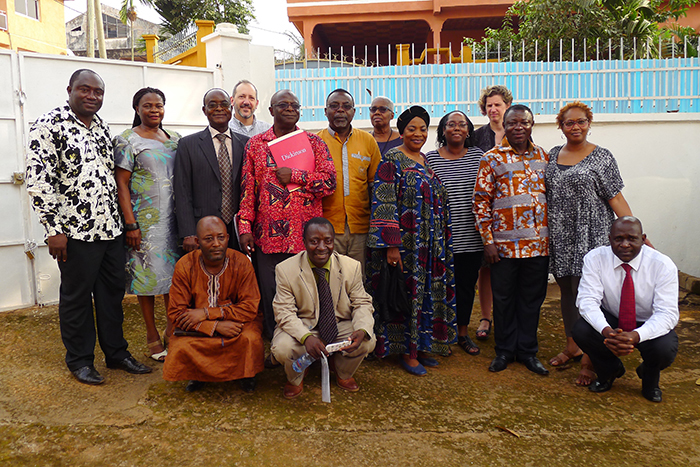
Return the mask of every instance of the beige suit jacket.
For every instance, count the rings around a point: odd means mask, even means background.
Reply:
[[[277,327],[274,333],[285,332],[301,343],[302,338],[317,326],[320,306],[315,276],[310,265],[306,251],[303,251],[277,265],[275,270],[277,286],[273,306]],[[353,330],[364,330],[371,339],[374,335],[373,330],[374,324],[372,298],[364,289],[360,263],[351,258],[334,252],[331,257],[329,284],[338,321],[352,320]]]

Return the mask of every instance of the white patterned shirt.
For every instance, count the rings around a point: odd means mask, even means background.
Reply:
[[[89,128],[82,123],[68,105],[55,109],[39,117],[30,129],[26,172],[27,190],[33,207],[45,229],[48,237],[63,233],[71,239],[85,241],[111,240],[121,235],[123,226],[117,202],[117,188],[114,173],[115,169],[113,147],[108,126],[95,114]]]

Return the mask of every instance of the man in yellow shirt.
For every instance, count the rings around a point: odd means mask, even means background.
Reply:
[[[337,190],[331,195],[323,198],[323,216],[331,222],[336,233],[335,240],[335,251],[353,258],[360,262],[364,273],[366,243],[371,209],[371,188],[381,157],[377,142],[368,132],[352,128],[351,123],[355,114],[354,100],[351,94],[343,89],[337,89],[328,94],[325,111],[330,126],[318,134],[327,145],[334,162],[337,176]]]

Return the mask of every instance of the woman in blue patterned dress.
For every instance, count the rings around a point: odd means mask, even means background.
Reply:
[[[168,295],[175,264],[178,258],[176,227],[172,184],[175,155],[180,135],[172,131],[165,131],[162,127],[164,112],[165,97],[161,90],[151,88],[143,88],[134,95],[133,104],[135,115],[132,129],[126,130],[114,140],[115,161],[119,203],[124,217],[126,236],[127,258],[126,262],[127,278],[127,292],[137,295],[146,326],[148,351],[146,355],[158,361],[163,361],[167,353],[156,326],[154,313],[155,295],[163,295],[166,309],[168,305]],[[172,323],[168,322],[165,334],[166,339],[170,335]]]
[[[380,268],[383,261],[402,268],[405,278],[406,287],[412,302],[412,313],[389,323],[382,322],[375,313],[375,332],[377,336],[376,355],[381,358],[391,354],[400,354],[402,368],[414,375],[421,376],[427,373],[425,366],[437,366],[439,362],[425,354],[431,352],[445,356],[450,354],[449,345],[456,341],[456,319],[451,232],[446,190],[436,175],[427,165],[421,150],[427,138],[430,117],[423,107],[413,106],[401,114],[396,124],[403,138],[403,144],[384,155],[375,176],[368,244],[371,250],[371,258],[366,268],[371,289],[377,291]]]

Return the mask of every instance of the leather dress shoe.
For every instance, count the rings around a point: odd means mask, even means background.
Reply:
[[[104,379],[91,364],[77,369],[72,371],[73,376],[80,382],[84,384],[93,385],[99,385],[104,383]]]
[[[119,361],[106,361],[107,368],[113,369],[117,369],[125,371],[132,374],[142,374],[151,373],[153,369],[137,361],[133,356],[129,356]]]
[[[256,379],[253,377],[249,378],[243,378],[239,380],[239,385],[242,390],[247,393],[252,393],[255,391],[256,387]]]
[[[267,369],[272,369],[277,368],[281,366],[281,364],[275,360],[271,352],[265,359],[264,362],[264,367]]]
[[[662,401],[662,391],[657,387],[648,391],[642,390],[642,395],[649,401],[658,403]]]
[[[502,371],[506,369],[509,363],[513,361],[512,359],[504,355],[497,355],[492,361],[488,369],[492,372],[498,372]]]
[[[524,364],[528,370],[534,373],[541,375],[548,375],[549,371],[544,366],[535,356],[531,356],[520,360],[520,362]]]
[[[188,392],[193,392],[197,391],[201,389],[205,386],[205,382],[194,380],[190,380],[184,389]]]
[[[623,365],[620,365],[619,369],[613,376],[606,380],[602,380],[599,378],[589,385],[589,391],[596,393],[600,393],[605,392],[611,389],[613,384],[614,380],[621,377],[625,374],[625,369]]]
[[[337,377],[336,380],[338,386],[342,389],[351,392],[355,392],[359,391],[359,386],[356,382],[353,377],[346,379],[342,379],[339,377]]]
[[[297,397],[302,393],[303,389],[303,380],[297,387],[289,382],[286,382],[283,390],[283,394],[284,398],[289,399],[293,399]]]

